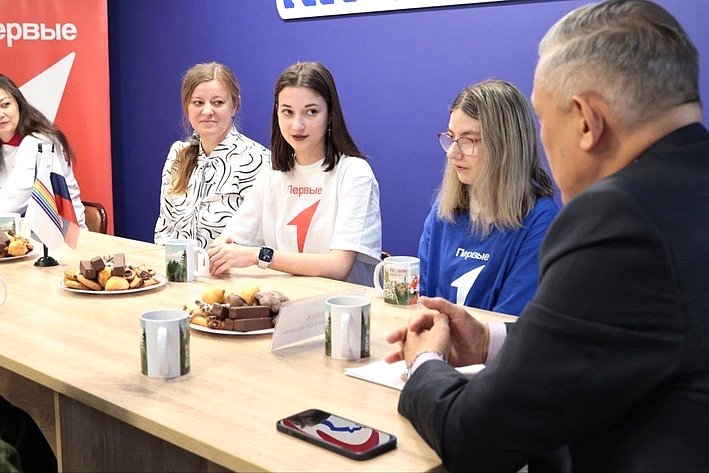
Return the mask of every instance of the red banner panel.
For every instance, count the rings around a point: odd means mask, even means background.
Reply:
[[[107,0],[0,0],[0,72],[12,78],[30,102],[38,108],[64,131],[76,155],[75,174],[80,186],[82,199],[103,203],[109,216],[109,232],[113,234],[113,215],[110,122]]]

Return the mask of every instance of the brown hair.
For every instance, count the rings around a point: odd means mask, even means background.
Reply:
[[[521,227],[523,219],[533,208],[538,198],[553,195],[551,179],[541,166],[536,131],[529,105],[521,92],[511,83],[500,80],[488,80],[467,87],[455,98],[450,111],[459,109],[472,118],[480,121],[482,144],[487,152],[487,158],[482,162],[479,174],[471,185],[461,183],[452,164],[447,164],[441,188],[438,194],[438,217],[454,222],[457,213],[464,212],[469,214],[473,232],[485,238],[493,227],[500,229],[515,229]]]
[[[18,126],[16,131],[23,137],[35,133],[39,133],[59,142],[63,150],[65,159],[71,166],[75,161],[75,157],[64,133],[44,116],[39,110],[28,102],[20,90],[10,78],[0,73],[0,89],[4,90],[12,96],[17,103],[19,114]],[[5,167],[4,158],[0,163],[0,170]]]
[[[183,75],[181,91],[181,101],[183,109],[183,117],[186,129],[190,128],[188,117],[188,108],[193,92],[199,84],[213,80],[219,80],[225,87],[237,111],[240,107],[240,88],[234,73],[225,65],[215,62],[195,64]],[[174,162],[171,174],[171,193],[179,194],[186,192],[189,179],[197,164],[197,157],[199,153],[199,134],[195,132],[185,141],[189,141],[189,145],[180,149]]]
[[[295,155],[293,149],[281,134],[278,119],[278,101],[280,92],[286,87],[307,87],[313,90],[323,97],[327,105],[328,119],[328,131],[325,138],[325,159],[323,164],[326,172],[332,170],[339,161],[341,155],[365,158],[355,144],[347,129],[333,77],[327,68],[318,62],[305,62],[294,64],[287,68],[277,80],[274,92],[274,104],[272,116],[271,147],[271,153],[272,169],[287,172],[295,166]]]

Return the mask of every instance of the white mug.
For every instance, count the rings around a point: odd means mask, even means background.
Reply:
[[[2,295],[0,298],[0,305],[4,304],[7,298],[7,294],[8,290],[7,289],[7,285],[3,278],[0,277],[0,287],[2,291]]]
[[[391,304],[400,305],[418,304],[419,295],[420,263],[419,258],[407,256],[390,256],[379,262],[375,268],[373,276],[373,282],[376,289],[383,293],[384,301]],[[380,277],[383,268],[383,288],[380,282]]]
[[[188,319],[188,314],[181,310],[169,309],[146,311],[140,315],[141,337],[141,372],[149,377],[166,378],[172,378],[187,374],[190,370],[190,339]]]
[[[336,359],[354,360],[369,357],[370,353],[370,321],[371,301],[365,297],[353,296],[338,296],[326,300],[326,337],[325,349],[326,355]]]
[[[198,277],[205,276],[209,269],[209,259],[207,251],[199,246],[199,241],[192,239],[170,239],[165,242],[166,268],[166,273],[168,281],[177,282],[189,282],[193,281]]]
[[[7,212],[2,212],[0,215],[0,230],[6,231],[11,231],[13,235],[20,236],[21,234],[21,216],[19,213]]]

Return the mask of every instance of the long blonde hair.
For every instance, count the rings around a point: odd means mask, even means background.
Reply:
[[[229,68],[222,64],[214,62],[197,64],[190,68],[184,75],[181,90],[181,99],[186,128],[189,126],[188,115],[188,108],[193,92],[199,84],[213,80],[219,80],[225,87],[237,111],[240,107],[240,90],[238,82],[234,74]],[[195,131],[187,141],[191,144],[182,148],[178,152],[172,168],[170,193],[179,194],[186,192],[190,176],[197,165],[197,157],[199,153],[199,136]]]
[[[538,198],[553,195],[551,180],[541,165],[538,149],[536,131],[529,106],[523,95],[514,85],[502,80],[488,80],[467,87],[455,98],[450,111],[459,109],[480,122],[482,143],[488,156],[481,162],[480,171],[471,185],[465,184],[460,181],[453,166],[448,161],[437,199],[439,218],[453,222],[460,212],[469,214],[472,232],[484,238],[488,236],[492,229],[516,229],[521,227],[523,220],[533,208]]]

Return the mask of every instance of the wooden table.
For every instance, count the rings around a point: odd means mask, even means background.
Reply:
[[[64,269],[78,267],[78,260],[124,251],[128,264],[146,264],[164,274],[164,248],[152,244],[89,232],[82,233],[77,251],[64,250],[54,253],[61,265],[50,268],[33,267],[34,257],[0,264],[0,274],[9,284],[8,300],[0,309],[0,393],[29,412],[41,424],[65,471],[352,471],[424,471],[440,467],[440,460],[396,409],[400,392],[343,375],[344,368],[382,359],[392,349],[383,339],[392,330],[402,325],[417,308],[389,306],[375,290],[367,287],[367,295],[372,301],[371,358],[357,362],[333,360],[324,356],[323,340],[306,342],[280,351],[269,352],[270,335],[246,336],[222,336],[193,331],[191,335],[191,373],[171,381],[149,378],[140,373],[138,314],[148,309],[177,308],[198,298],[207,286],[237,287],[245,282],[256,282],[263,289],[277,289],[293,299],[360,287],[323,278],[299,277],[257,268],[239,269],[222,278],[204,277],[193,283],[171,283],[157,290],[129,295],[96,296],[71,293],[59,287]],[[361,463],[275,431],[276,420],[307,408],[321,408],[397,435],[398,449]],[[483,311],[470,311],[481,320],[513,320],[506,316]]]

